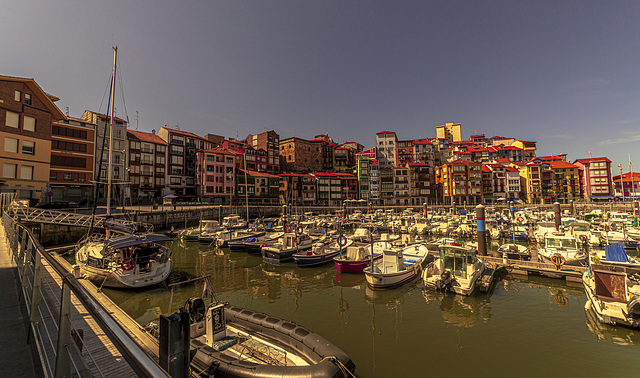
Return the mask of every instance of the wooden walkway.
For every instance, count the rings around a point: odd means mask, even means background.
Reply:
[[[82,356],[84,364],[80,365],[78,360],[74,359],[75,366],[82,372],[87,371],[94,377],[133,377],[137,376],[117,349],[73,293],[71,299],[71,315],[72,333],[82,334],[82,340],[75,336],[76,345],[82,348]],[[59,315],[62,279],[46,261],[42,258],[42,283],[43,295],[49,303],[46,310],[42,305],[43,320],[48,326],[53,326],[53,321],[57,322]],[[57,334],[51,334],[54,346],[57,342]],[[56,361],[50,361],[53,367]],[[48,313],[49,308],[53,314]],[[52,314],[55,319],[50,319]]]
[[[504,267],[509,273],[528,276],[530,274],[536,274],[553,278],[564,278],[566,281],[581,282],[583,273],[586,271],[586,267],[565,265],[558,268],[555,264],[533,261],[527,261],[511,259],[508,259],[506,265],[502,259],[504,258],[488,256],[481,256],[482,261],[486,263],[491,264],[497,267]]]

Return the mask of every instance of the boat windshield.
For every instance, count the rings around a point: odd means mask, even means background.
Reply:
[[[467,263],[473,263],[474,256],[468,254],[464,251],[445,248],[441,249],[441,257],[444,262],[444,269],[452,272],[454,276],[463,278],[467,278]]]
[[[587,231],[587,229],[586,225],[574,225],[573,228],[574,231]]]
[[[557,248],[576,249],[575,242],[576,241],[572,239],[550,238],[546,240],[546,247],[549,248]]]

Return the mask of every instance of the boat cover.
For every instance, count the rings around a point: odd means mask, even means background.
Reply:
[[[629,262],[625,251],[623,245],[605,245],[605,260],[609,261],[620,262]]]
[[[116,237],[112,238],[105,242],[105,248],[110,247],[108,248],[119,249],[129,247],[152,242],[171,241],[172,239],[166,235],[158,234],[143,234],[141,235],[129,235]]]
[[[132,228],[125,225],[115,220],[113,216],[107,216],[102,223],[104,228],[122,232],[129,233],[133,233],[134,231]]]

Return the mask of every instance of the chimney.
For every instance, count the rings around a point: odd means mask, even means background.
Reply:
[[[152,134],[156,135],[154,134],[156,134],[156,130],[154,129],[152,129]]]

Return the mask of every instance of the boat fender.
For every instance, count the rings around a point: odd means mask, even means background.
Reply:
[[[295,240],[296,240],[296,245],[300,245],[302,240],[301,241],[301,237],[299,236],[297,236]]]
[[[286,225],[285,225],[284,229],[285,233],[291,233],[292,231],[292,226],[288,224]]]
[[[133,269],[135,265],[135,264],[134,260],[130,259],[125,259],[121,264],[120,268],[124,271],[129,271]]]
[[[297,226],[296,229],[296,233],[297,235],[301,235],[303,232],[303,227],[301,226]]]

